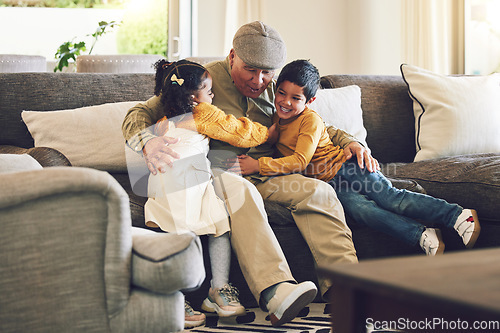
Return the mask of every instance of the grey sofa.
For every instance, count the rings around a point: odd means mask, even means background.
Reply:
[[[184,297],[182,291],[199,287],[205,278],[200,239],[194,234],[175,235],[155,233],[149,230],[131,227],[128,193],[108,173],[89,168],[63,166],[42,168],[41,164],[30,166],[30,161],[37,162],[29,155],[1,154],[0,160],[0,199],[0,292],[0,332],[178,332],[184,328]],[[49,156],[51,151],[45,150],[42,155]],[[59,159],[55,154],[51,161]],[[19,160],[12,163],[12,157]]]
[[[422,191],[422,187],[430,194],[477,210],[484,228],[476,247],[500,246],[500,217],[496,212],[497,202],[500,197],[500,154],[489,154],[462,156],[412,163],[415,153],[413,111],[407,88],[402,78],[395,76],[330,75],[322,77],[322,87],[333,88],[355,84],[361,87],[364,124],[368,132],[367,142],[374,156],[383,164],[387,174],[398,187]],[[4,150],[25,150],[33,147],[33,140],[20,116],[21,110],[55,110],[122,101],[145,100],[152,96],[154,81],[153,74],[92,74],[14,73],[16,74],[0,74],[0,142]],[[265,201],[270,223],[283,249],[295,277],[300,281],[308,280],[317,281],[313,257],[287,209],[273,202]],[[346,217],[353,232],[354,243],[360,260],[371,258],[415,254],[423,255],[421,250],[407,245],[390,237],[367,228]],[[133,226],[144,227],[143,205],[146,199],[133,193],[127,173],[110,172],[129,194]],[[255,306],[256,302],[251,295],[234,259],[230,279],[240,290],[240,298],[246,306]],[[444,232],[447,250],[460,250],[464,248],[455,235]],[[202,301],[208,287],[206,282],[196,294],[188,295],[195,306]],[[206,264],[207,273],[210,278],[209,268]]]

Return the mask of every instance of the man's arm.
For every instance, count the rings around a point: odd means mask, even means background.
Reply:
[[[363,145],[353,136],[344,131],[339,129],[332,126],[328,126],[327,129],[328,133],[333,144],[339,146],[344,149],[344,152],[348,160],[354,156],[358,157],[357,158],[358,164],[360,168],[364,168],[365,163],[367,168],[371,172],[375,171],[380,170],[380,166],[377,160],[373,158],[369,149]]]
[[[179,155],[167,145],[178,142],[178,139],[155,135],[153,129],[157,120],[161,119],[163,113],[163,109],[160,98],[161,97],[155,96],[145,102],[138,104],[130,109],[127,113],[122,124],[122,131],[127,143],[134,151],[143,153],[147,166],[151,173],[156,174],[157,170],[161,172],[165,171],[167,166],[172,164],[175,159],[179,158]]]
[[[344,148],[352,142],[358,142],[358,141],[355,137],[348,133],[344,131],[333,126],[327,126],[327,131],[330,138],[330,139],[335,146],[339,146],[342,148]]]
[[[127,113],[122,124],[122,133],[129,146],[135,151],[140,152],[148,141],[156,137],[153,132],[153,125],[161,118],[162,108],[159,96],[155,96],[143,103],[139,103],[130,109]]]

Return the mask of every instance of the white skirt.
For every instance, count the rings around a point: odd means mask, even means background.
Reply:
[[[145,217],[146,225],[153,227],[158,227],[167,232],[178,233],[194,232],[199,235],[210,234],[217,236],[224,234],[230,230],[228,214],[223,200],[217,195],[213,186],[210,168],[210,163],[206,157],[208,150],[208,138],[195,132],[176,128],[167,132],[167,136],[180,137],[181,141],[177,144],[171,146],[182,157],[174,162],[172,168],[168,167],[165,173],[159,172],[155,175],[150,174],[148,185],[148,199],[145,205]]]

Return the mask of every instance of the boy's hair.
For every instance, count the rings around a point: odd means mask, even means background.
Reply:
[[[288,81],[297,85],[303,88],[303,92],[305,96],[307,101],[308,101],[315,96],[320,84],[320,77],[318,69],[307,60],[296,60],[285,65],[281,71],[277,80],[277,88],[284,81]]]
[[[175,62],[169,62],[165,59],[161,59],[154,64],[156,70],[155,81],[155,87],[154,94],[161,97],[161,101],[164,106],[164,112],[168,119],[177,116],[191,112],[193,107],[193,100],[192,95],[196,93],[201,87],[203,80],[209,75],[207,70],[200,64],[186,60],[182,60]]]

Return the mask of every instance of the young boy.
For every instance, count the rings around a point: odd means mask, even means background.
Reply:
[[[412,245],[419,244],[427,255],[443,254],[444,246],[439,228],[427,228],[415,219],[433,222],[444,227],[454,228],[461,237],[465,246],[469,249],[473,247],[480,233],[480,227],[476,212],[427,195],[394,188],[388,179],[378,171],[373,172],[360,168],[358,164],[347,160],[342,149],[332,144],[322,119],[315,111],[309,109],[309,105],[314,101],[316,92],[319,86],[320,76],[316,67],[306,60],[296,60],[285,66],[278,77],[275,101],[276,113],[273,119],[280,133],[276,147],[281,157],[277,158],[265,157],[255,160],[245,155],[239,157],[240,167],[244,175],[255,173],[268,176],[293,173],[299,173],[325,181],[334,187],[346,213],[357,221],[398,238]]]

